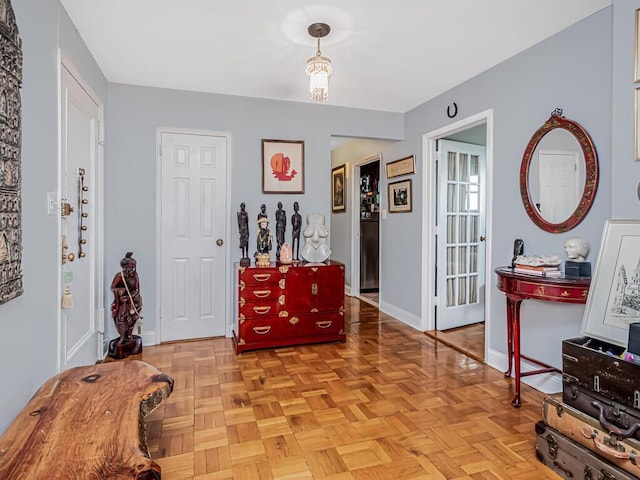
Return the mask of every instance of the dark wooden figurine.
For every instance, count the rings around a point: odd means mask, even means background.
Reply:
[[[239,246],[242,252],[242,257],[240,261],[241,265],[250,265],[250,260],[248,256],[249,229],[248,220],[248,215],[245,208],[246,206],[244,202],[240,204],[240,209],[237,213],[237,217],[239,232]]]
[[[295,201],[293,206],[294,212],[291,219],[292,231],[292,248],[293,258],[294,262],[299,262],[299,247],[300,237],[302,222],[302,218],[298,211],[299,211],[299,205],[297,201]]]
[[[279,262],[280,258],[280,251],[282,246],[285,242],[286,217],[286,213],[282,207],[282,202],[278,202],[278,207],[275,214],[276,222],[276,239],[277,245],[276,254],[276,258]]]
[[[115,296],[111,306],[111,311],[119,336],[109,342],[108,356],[118,359],[141,353],[142,349],[142,337],[132,334],[136,322],[141,319],[142,299],[140,292],[139,278],[136,270],[137,262],[132,256],[132,252],[127,252],[120,264],[122,270],[114,276],[111,286],[111,290]]]

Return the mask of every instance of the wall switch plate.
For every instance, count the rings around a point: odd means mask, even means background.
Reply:
[[[381,216],[383,220],[386,219],[387,215],[387,211],[386,209],[382,209],[381,212]]]
[[[56,193],[54,192],[48,192],[47,195],[47,215],[51,215],[49,216],[55,215],[58,213],[56,197]]]

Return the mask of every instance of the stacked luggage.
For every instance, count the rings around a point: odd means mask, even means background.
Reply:
[[[626,348],[587,337],[580,337],[562,341],[563,390],[562,398],[546,398],[543,403],[543,420],[536,423],[536,457],[565,479],[606,480],[640,479],[640,365],[619,358]]]

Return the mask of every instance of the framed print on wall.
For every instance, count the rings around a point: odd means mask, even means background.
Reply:
[[[414,156],[413,155],[406,157],[386,164],[386,172],[387,178],[391,178],[409,174],[413,174],[415,171],[415,165]]]
[[[332,169],[331,180],[332,212],[336,213],[338,212],[346,212],[346,199],[345,180],[346,164]]]
[[[640,315],[640,304],[638,300],[639,280],[635,278],[633,273],[640,263],[640,221],[631,221],[609,220],[605,224],[600,251],[596,263],[595,275],[591,283],[582,323],[581,331],[584,335],[625,347],[627,343],[630,323],[637,322]]]
[[[388,185],[389,212],[391,213],[412,212],[412,180],[405,180],[403,181],[395,182]]]
[[[300,194],[304,193],[304,141],[297,141],[262,139],[262,190],[264,194],[271,193]]]

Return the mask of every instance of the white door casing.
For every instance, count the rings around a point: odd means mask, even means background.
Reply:
[[[438,307],[436,317],[436,330],[445,330],[484,321],[485,285],[485,147],[446,140],[439,140],[438,188],[438,202],[437,279]]]
[[[62,263],[62,241],[66,240],[68,258],[61,264],[59,290],[61,299],[64,294],[66,308],[61,308],[59,318],[58,371],[75,366],[91,364],[102,358],[103,326],[104,322],[102,265],[103,261],[102,197],[102,118],[103,112],[101,102],[82,81],[73,67],[61,63],[60,70],[60,192],[56,212],[60,219],[59,223],[61,235],[59,255]],[[61,206],[64,201],[74,209],[67,215],[61,216]]]
[[[159,131],[160,170],[160,229],[161,233],[160,262],[160,341],[167,341],[218,336],[224,336],[227,332],[225,317],[227,283],[226,278],[227,173],[228,151],[228,135],[179,131]]]
[[[473,115],[427,133],[423,135],[423,141],[422,196],[421,200],[424,207],[422,211],[422,274],[421,330],[435,330],[435,311],[436,299],[434,295],[436,278],[433,266],[436,261],[436,209],[426,207],[436,204],[436,143],[442,138],[484,123],[486,127],[486,180],[485,184],[486,202],[485,228],[487,233],[486,246],[485,265],[492,265],[492,239],[490,233],[492,229],[493,153],[493,110],[489,109]],[[488,348],[491,331],[493,327],[491,319],[491,302],[485,302],[485,338],[484,359],[488,358]],[[493,274],[490,268],[485,268],[485,284],[490,286]],[[498,328],[504,328],[501,322]]]

